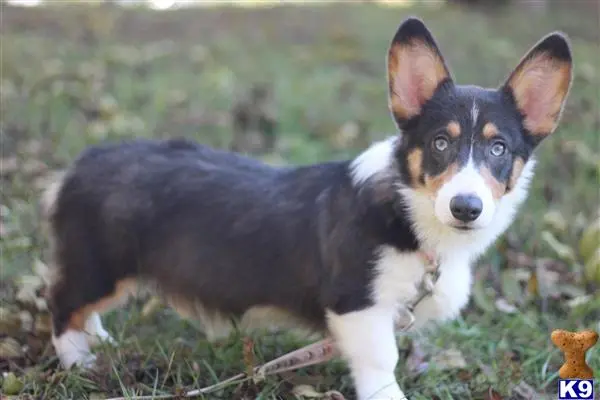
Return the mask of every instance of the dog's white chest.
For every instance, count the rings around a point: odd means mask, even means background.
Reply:
[[[418,287],[422,281],[425,271],[425,265],[423,259],[414,253],[401,253],[391,247],[381,247],[380,258],[376,265],[377,275],[373,283],[373,298],[377,306],[394,309],[401,311],[406,303],[413,300],[419,293]],[[440,270],[440,275],[431,294],[425,297],[414,309],[415,327],[419,327],[431,320],[446,320],[456,317],[461,309],[467,304],[471,289],[472,279],[471,271],[467,257],[453,256],[446,256],[441,259]]]

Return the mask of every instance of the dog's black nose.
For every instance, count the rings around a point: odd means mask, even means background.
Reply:
[[[450,207],[452,215],[458,220],[464,222],[471,222],[477,219],[481,213],[483,208],[483,204],[480,198],[476,196],[472,195],[459,195],[452,198],[450,202]]]

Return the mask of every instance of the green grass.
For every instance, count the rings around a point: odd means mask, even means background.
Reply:
[[[561,126],[539,149],[537,174],[527,204],[505,237],[477,264],[478,282],[475,298],[461,318],[430,333],[402,338],[398,378],[411,399],[489,399],[491,388],[507,399],[522,380],[548,399],[555,391],[561,355],[548,339],[553,328],[600,330],[600,298],[596,286],[582,284],[580,259],[563,261],[541,237],[547,211],[558,211],[567,226],[551,230],[563,243],[576,250],[581,230],[599,214],[600,65],[598,11],[590,2],[553,2],[546,13],[534,13],[522,7],[484,12],[446,6],[403,9],[363,5],[296,7],[265,9],[208,9],[163,12],[56,6],[46,10],[3,9],[2,25],[0,153],[3,161],[0,199],[3,230],[0,246],[3,284],[0,288],[3,306],[14,305],[11,281],[30,272],[35,258],[45,259],[46,244],[37,220],[37,200],[47,172],[66,166],[85,146],[101,141],[137,136],[185,136],[219,147],[227,146],[232,136],[228,121],[231,104],[256,84],[268,84],[274,93],[280,142],[276,156],[289,163],[306,163],[352,156],[370,142],[395,132],[386,107],[385,58],[386,47],[399,22],[408,15],[420,15],[433,30],[458,82],[497,87],[529,47],[549,31],[560,29],[572,36],[576,76]],[[92,392],[106,395],[167,394],[212,384],[245,370],[240,336],[216,345],[209,344],[191,323],[181,320],[168,308],[143,317],[140,302],[122,310],[112,311],[104,319],[121,346],[100,350],[100,369],[93,373],[60,371],[50,348],[35,360],[0,363],[3,371],[13,370],[25,383],[22,394],[41,399],[88,398]],[[291,387],[306,382],[322,391],[337,389],[352,399],[351,383],[345,364],[338,360],[268,380],[258,385],[234,386],[206,397],[229,399],[246,391],[253,397],[290,396]],[[419,343],[427,356],[452,348],[460,349],[467,367],[446,369],[433,365],[423,374],[409,374],[405,366],[410,343]],[[264,362],[306,343],[307,339],[284,333],[254,337],[255,363]],[[340,128],[350,122],[365,127],[353,142],[340,141]],[[536,270],[541,292],[529,293],[517,277]],[[503,296],[519,306],[515,314],[502,313],[493,306],[495,298]],[[587,354],[596,376],[600,378],[600,348],[599,344]],[[585,305],[568,307],[567,300],[587,294],[595,295]],[[520,264],[513,253],[532,258]],[[100,118],[89,119],[90,110],[100,111]],[[558,273],[558,283],[543,284]],[[9,168],[14,156],[19,168]]]

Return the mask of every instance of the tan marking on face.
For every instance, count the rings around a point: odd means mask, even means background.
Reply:
[[[136,281],[133,279],[129,278],[117,282],[114,291],[110,294],[99,300],[91,304],[85,306],[74,312],[71,316],[68,324],[68,328],[80,331],[84,330],[86,320],[87,320],[91,313],[96,312],[101,313],[114,308],[126,301],[130,296],[134,295],[138,287]]]
[[[492,122],[487,122],[484,126],[482,131],[483,137],[489,140],[498,135],[498,129],[495,124],[491,123]]]
[[[496,179],[488,168],[484,166],[482,166],[479,171],[484,180],[486,184],[490,189],[495,200],[499,200],[503,196],[506,191],[506,184],[501,182]]]
[[[410,172],[411,181],[414,186],[419,186],[419,179],[421,175],[422,171],[422,159],[423,153],[421,149],[417,148],[410,152],[408,156],[407,155],[409,174]]]
[[[443,61],[435,50],[421,40],[414,40],[407,44],[395,44],[390,48],[388,58],[388,77],[390,88],[390,107],[394,114],[403,119],[408,119],[419,114],[424,103],[430,99],[441,82],[448,77]]]
[[[554,59],[547,53],[542,53],[520,64],[510,78],[508,84],[512,91],[518,107],[524,116],[524,126],[534,135],[545,136],[551,133],[555,128],[563,106],[563,102],[569,90],[571,78],[571,64],[561,60]]]
[[[451,163],[445,171],[435,176],[430,176],[426,175],[424,180],[426,184],[420,189],[422,190],[431,197],[435,198],[438,192],[444,184],[451,180],[458,172],[459,168],[457,163]]]
[[[516,157],[513,163],[511,175],[509,179],[508,186],[507,185],[508,190],[512,190],[516,185],[519,178],[524,168],[525,164],[524,160],[520,157]]]
[[[454,138],[458,138],[459,137],[461,133],[461,129],[459,123],[455,121],[451,121],[447,126],[447,130],[450,136]]]

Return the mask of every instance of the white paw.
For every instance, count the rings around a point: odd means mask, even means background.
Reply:
[[[101,326],[100,329],[91,332],[87,331],[86,334],[86,338],[90,347],[94,347],[104,343],[105,344],[109,344],[115,346],[117,343],[115,339],[105,330]]]
[[[68,369],[75,365],[84,368],[92,368],[95,364],[96,357],[91,353],[89,345],[87,341],[86,334],[80,331],[68,330],[57,337],[53,337],[52,340],[56,353],[65,369]]]
[[[399,388],[395,388],[389,390],[383,389],[374,394],[369,396],[364,399],[368,400],[410,400]]]
[[[356,375],[358,398],[361,400],[406,400],[407,398],[397,383],[394,375],[385,372],[370,370],[362,370]]]
[[[99,345],[103,343],[107,343],[113,345],[117,344],[110,334],[105,330],[102,324],[99,314],[93,312],[88,318],[85,325],[86,338],[88,343],[90,347],[94,347]]]
[[[96,365],[96,361],[97,357],[93,354],[92,353],[88,353],[84,355],[74,364],[84,369],[91,369]]]
[[[115,339],[107,333],[104,336],[98,333],[94,335],[86,334],[86,338],[90,347],[94,347],[98,346],[102,344],[109,344],[115,347],[117,343]]]

